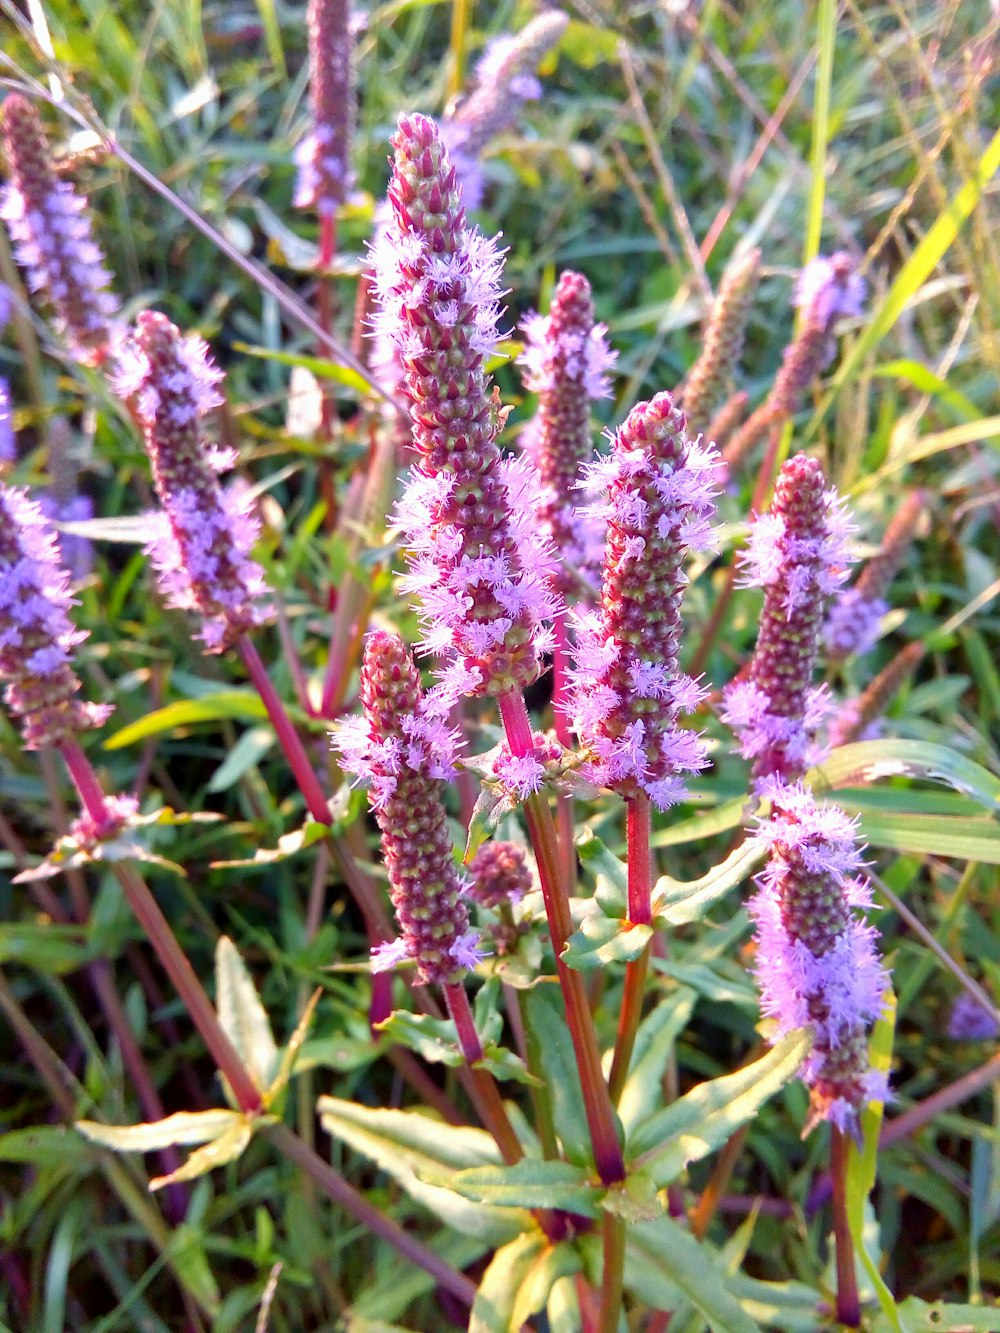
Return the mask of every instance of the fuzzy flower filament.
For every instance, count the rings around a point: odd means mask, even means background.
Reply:
[[[354,100],[351,54],[352,45],[350,0],[310,0],[307,11],[312,127],[298,146],[295,157],[298,173],[294,202],[297,208],[314,208],[321,217],[329,217],[345,202],[351,183],[349,159]]]
[[[524,460],[503,458],[495,441],[504,417],[483,362],[496,347],[501,259],[494,242],[467,228],[455,173],[432,120],[416,115],[401,118],[394,140],[395,158],[389,197],[394,215],[373,256],[380,307],[377,326],[394,340],[404,369],[403,390],[411,405],[414,446],[419,456],[397,513],[409,551],[410,571],[401,586],[421,599],[426,649],[443,655],[446,663],[437,700],[443,712],[463,693],[500,696],[528,685],[539,673],[539,656],[552,645],[548,622],[559,606],[548,580],[553,558],[535,517],[538,483],[533,467]]]
[[[828,485],[818,461],[799,453],[784,464],[777,479],[771,510],[755,518],[747,548],[741,556],[743,586],[763,586],[766,594],[748,677],[727,687],[721,716],[738,734],[742,756],[752,760],[755,783],[772,774],[794,780],[821,757],[813,738],[831,705],[826,687],[812,684],[827,599],[847,578],[846,538],[851,528],[840,501]]]
[[[580,739],[589,755],[584,776],[629,798],[643,794],[661,810],[684,798],[683,774],[700,771],[708,762],[700,735],[679,725],[679,715],[696,707],[705,691],[678,668],[682,600],[686,579],[682,565],[689,551],[711,548],[717,456],[713,448],[687,438],[684,416],[665,392],[636,406],[613,438],[611,456],[589,468],[589,480],[606,488],[606,499],[596,512],[608,525],[599,607],[577,616],[577,650],[573,710]]]
[[[59,564],[57,541],[39,506],[23,491],[0,486],[0,677],[6,682],[5,697],[8,708],[20,724],[27,750],[53,747],[74,739],[77,733],[103,724],[112,708],[82,702],[76,697],[81,685],[72,668],[72,649],[88,636],[74,628],[68,614],[72,604],[69,575]]]
[[[596,323],[590,286],[584,275],[566,270],[559,279],[548,316],[530,314],[522,324],[526,345],[520,359],[525,387],[539,396],[537,414],[522,437],[522,446],[537,466],[543,489],[538,516],[561,558],[555,581],[566,598],[579,590],[580,578],[597,582],[603,550],[603,524],[576,507],[574,500],[580,469],[593,452],[590,422],[590,403],[611,393],[608,372],[618,356],[608,348],[605,325]]]
[[[360,683],[363,717],[343,724],[333,738],[345,768],[369,783],[369,800],[381,832],[383,853],[401,938],[374,951],[372,965],[381,970],[407,958],[414,960],[422,984],[455,985],[478,960],[475,932],[469,930],[464,880],[456,869],[441,791],[443,782],[455,776],[456,737],[441,720],[428,712],[418,672],[410,651],[396,635],[376,630],[366,640]]]
[[[869,885],[858,873],[863,865],[857,842],[857,826],[838,805],[819,804],[806,786],[770,779],[760,793],[771,801],[771,814],[760,820],[754,836],[768,847],[769,861],[757,879],[758,891],[748,906],[756,927],[757,956],[756,971],[763,1012],[777,1021],[778,1037],[807,1024],[813,1027],[814,1043],[801,1075],[810,1090],[811,1109],[805,1132],[824,1119],[847,1133],[857,1133],[858,1114],[867,1100],[886,1098],[886,1077],[869,1068],[866,1031],[880,1013],[887,976],[876,952],[877,933],[857,913],[871,904]]]
[[[265,592],[263,572],[249,554],[260,530],[247,489],[237,485],[223,491],[218,474],[234,466],[233,452],[209,447],[201,433],[201,419],[222,401],[217,387],[224,376],[211,361],[205,344],[197,336],[183,337],[164,315],[147,310],[138,316],[133,337],[122,347],[115,380],[118,393],[132,405],[143,432],[163,513],[157,517],[158,532],[147,548],[155,566],[161,590],[172,607],[197,613],[201,620],[200,637],[209,652],[222,652],[246,631],[267,622],[272,612],[261,600]]]
[[[8,226],[18,263],[27,270],[31,290],[45,295],[55,310],[58,329],[78,357],[95,364],[104,359],[119,306],[116,297],[108,288],[111,280],[100,250],[93,240],[84,200],[78,197],[69,183],[56,177],[42,124],[31,101],[15,93],[4,100],[2,113],[4,145],[11,177],[0,195],[0,215]]]

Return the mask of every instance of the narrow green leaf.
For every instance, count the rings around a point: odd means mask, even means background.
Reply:
[[[581,1271],[582,1261],[576,1249],[570,1243],[561,1243],[545,1249],[530,1267],[516,1294],[511,1315],[510,1326],[512,1333],[519,1333],[532,1315],[545,1308],[552,1290],[556,1283]]]
[[[110,750],[120,749],[151,736],[206,722],[214,722],[224,719],[263,720],[267,715],[263,702],[257,694],[249,691],[223,691],[196,699],[178,701],[151,713],[124,727],[104,743],[104,748]]]
[[[308,819],[301,829],[294,830],[279,837],[276,848],[258,848],[252,857],[210,862],[212,869],[227,869],[255,867],[276,864],[296,855],[321,841],[330,834],[337,831],[337,823],[329,825]]]
[[[665,1279],[667,1292],[673,1289],[675,1296],[671,1306],[677,1306],[676,1292],[694,1305],[716,1333],[759,1333],[759,1327],[727,1288],[725,1275],[717,1265],[709,1248],[695,1239],[690,1233],[665,1216],[655,1221],[630,1227],[627,1241],[625,1274],[626,1288],[645,1299],[657,1276]]]
[[[262,759],[276,743],[276,737],[270,727],[252,727],[242,735],[227,755],[208,783],[207,790],[214,793],[227,791],[244,777],[248,771]]]
[[[861,831],[865,842],[874,847],[889,848],[902,852],[928,854],[996,865],[1000,863],[1000,824],[991,819],[919,814],[862,814]]]
[[[76,1121],[76,1128],[89,1140],[118,1152],[149,1152],[176,1145],[192,1145],[208,1143],[231,1130],[246,1119],[241,1112],[227,1109],[214,1109],[200,1112],[178,1112],[160,1121],[128,1126],[115,1126],[86,1120]]]
[[[514,1308],[519,1290],[531,1276],[535,1266],[548,1247],[545,1237],[533,1227],[525,1234],[521,1235],[497,1251],[486,1272],[475,1299],[468,1327],[468,1333],[519,1333],[520,1325],[513,1324]]]
[[[286,78],[287,74],[279,20],[275,0],[256,0],[256,6],[263,25],[269,56],[282,82]]]
[[[542,1081],[531,1074],[521,1057],[508,1049],[495,1043],[484,1044],[483,1058],[475,1062],[474,1068],[486,1070],[498,1081],[514,1081],[527,1086],[542,1087]]]
[[[30,1164],[42,1170],[48,1167],[74,1167],[88,1170],[92,1165],[92,1152],[80,1137],[62,1126],[33,1126],[0,1134],[0,1161]]]
[[[765,858],[766,849],[761,843],[747,839],[706,875],[694,881],[678,881],[664,875],[657,881],[653,891],[653,916],[667,925],[675,926],[699,920],[712,905],[745,880]]]
[[[995,1333],[1000,1323],[1000,1308],[996,1305],[989,1306],[949,1304],[943,1301],[926,1303],[915,1297],[909,1297],[897,1306],[900,1320],[907,1333]],[[881,1314],[871,1321],[871,1333],[894,1333],[894,1325]]]
[[[195,1150],[181,1166],[166,1176],[152,1178],[149,1183],[150,1192],[171,1184],[195,1179],[214,1169],[237,1159],[246,1150],[254,1131],[254,1124],[246,1117],[241,1117],[239,1123],[234,1125],[207,1144]],[[260,1123],[269,1118],[263,1117]]]
[[[0,964],[13,963],[47,973],[62,973],[78,969],[93,956],[83,926],[65,926],[49,923],[41,924],[12,922],[0,925]]]
[[[596,880],[597,892],[601,895],[602,909],[606,915],[623,915],[627,892],[627,868],[624,862],[614,855],[601,839],[587,828],[577,840],[577,850],[582,866]],[[620,904],[620,910],[613,910],[611,903]]]
[[[265,1105],[269,1107],[284,1089],[290,1078],[308,1035],[318,1002],[324,992],[318,987],[312,994],[294,1031],[281,1055],[277,1070],[265,1096]]]
[[[700,813],[667,828],[655,831],[651,836],[650,843],[653,847],[675,846],[703,839],[739,827],[744,817],[747,798],[743,796]]]
[[[636,1037],[629,1072],[618,1106],[618,1113],[627,1133],[662,1105],[662,1079],[677,1038],[687,1026],[698,996],[690,988],[678,987],[662,999],[640,1025]]]
[[[525,1159],[511,1166],[503,1165],[474,1168],[449,1174],[447,1181],[450,1188],[470,1200],[507,1207],[538,1208],[559,1208],[589,1217],[596,1217],[603,1188],[594,1184],[586,1170],[566,1162]],[[431,1183],[443,1183],[440,1175]]]
[[[727,1285],[749,1315],[767,1328],[779,1329],[783,1333],[814,1333],[822,1325],[821,1306],[824,1302],[821,1293],[800,1282],[770,1282],[752,1278],[742,1273],[727,1274]]]
[[[976,800],[991,812],[1000,811],[1000,779],[985,768],[946,746],[929,742],[895,738],[888,738],[843,746],[834,751],[823,764],[809,771],[805,778],[818,790],[850,786],[852,782],[873,783],[884,778],[901,777],[939,781]]]
[[[795,1075],[810,1046],[810,1035],[806,1029],[786,1036],[759,1060],[735,1073],[702,1083],[678,1101],[654,1114],[640,1125],[629,1139],[628,1152],[635,1165],[650,1174],[660,1188],[672,1182],[690,1162],[699,1160],[726,1141],[735,1130],[745,1123]]]
[[[581,970],[588,970],[613,964],[634,961],[644,953],[653,935],[653,927],[647,925],[591,914],[584,918],[580,928],[569,939],[561,957],[566,966]]]
[[[335,361],[317,357],[284,352],[273,349],[247,344],[238,341],[233,344],[234,350],[250,356],[290,366],[301,366],[309,370],[318,378],[331,380],[344,388],[352,389],[362,396],[367,396],[373,392],[367,380],[356,371]]]
[[[216,984],[216,1005],[221,1026],[241,1058],[258,1090],[264,1093],[272,1083],[279,1065],[279,1055],[269,1020],[250,975],[236,947],[228,937],[222,936],[218,941],[215,958]]]
[[[524,993],[522,1000],[528,1038],[532,1050],[531,1067],[539,1071],[544,1080],[546,1096],[550,1099],[556,1132],[561,1140],[565,1154],[572,1162],[587,1166],[591,1164],[591,1148],[577,1064],[560,997],[550,985]]]
[[[458,1045],[454,1024],[449,1020],[436,1019],[428,1015],[403,1010],[393,1012],[389,1017],[377,1025],[378,1032],[410,1050],[428,1062],[443,1064],[449,1067],[459,1067],[463,1062],[463,1057]]]
[[[830,120],[830,100],[833,64],[837,30],[837,0],[820,0],[818,17],[817,64],[813,110],[811,118],[812,132],[810,155],[810,186],[803,260],[806,264],[818,255],[822,233]]]

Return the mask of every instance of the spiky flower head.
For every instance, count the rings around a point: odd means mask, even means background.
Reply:
[[[517,902],[533,888],[532,874],[527,864],[524,849],[516,843],[500,840],[491,840],[483,845],[467,865],[472,881],[469,891],[471,896],[483,906],[492,909]]]
[[[201,619],[200,637],[209,652],[222,652],[241,634],[269,620],[272,611],[261,600],[265,592],[263,572],[249,554],[260,530],[247,489],[239,484],[223,490],[218,475],[234,466],[235,452],[208,446],[202,432],[202,418],[223,401],[217,388],[224,376],[211,360],[205,343],[195,335],[186,337],[162,314],[147,310],[138,316],[132,337],[122,345],[114,383],[119,394],[130,403],[141,426],[163,512],[155,518],[157,532],[147,548],[155,566],[161,590],[172,607],[195,612]]]
[[[475,933],[469,930],[464,881],[456,869],[442,796],[442,783],[455,775],[456,737],[439,718],[428,713],[418,671],[410,651],[397,635],[377,630],[366,639],[360,682],[363,717],[343,724],[332,738],[346,769],[369,783],[369,799],[381,832],[383,853],[401,936],[397,941],[379,947],[372,959],[377,970],[408,958],[414,960],[421,983],[455,984],[478,959]]]
[[[819,256],[806,265],[799,276],[793,301],[800,311],[798,332],[786,349],[772,387],[767,397],[733,437],[725,450],[725,460],[734,467],[768,431],[794,414],[804,393],[828,363],[835,349],[834,328],[839,319],[860,314],[866,290],[864,280],[858,275],[854,261],[847,252],[838,252],[829,257]]]
[[[81,684],[72,668],[73,648],[88,636],[74,628],[68,614],[72,604],[69,574],[59,565],[57,538],[39,508],[23,491],[0,485],[0,677],[6,682],[5,699],[10,712],[18,719],[28,750],[56,746],[85,730],[101,725],[112,711],[110,707],[84,703],[76,697]]]
[[[909,493],[901,503],[887,529],[878,552],[865,564],[855,585],[840,592],[830,610],[824,630],[824,639],[829,658],[838,661],[852,655],[860,655],[869,651],[877,641],[880,621],[889,609],[885,595],[905,559],[919,522],[927,506],[927,493],[921,489]]]
[[[760,793],[771,802],[770,815],[760,819],[754,837],[768,848],[769,861],[757,879],[758,891],[748,905],[756,927],[756,974],[763,1012],[777,1021],[776,1039],[805,1024],[813,1026],[813,1048],[800,1075],[810,1088],[811,1109],[805,1132],[824,1119],[846,1132],[857,1133],[858,1113],[867,1100],[886,1097],[886,1077],[869,1068],[866,1030],[879,1015],[887,978],[876,951],[877,934],[856,911],[871,906],[870,886],[859,874],[864,863],[857,842],[857,824],[836,804],[818,804],[808,787],[771,778]]]
[[[530,462],[502,458],[495,441],[505,416],[483,362],[496,347],[501,259],[494,242],[467,228],[454,170],[433,121],[417,115],[402,117],[394,139],[395,157],[389,196],[394,216],[373,256],[380,310],[377,325],[394,339],[404,368],[403,390],[410,401],[414,444],[419,456],[397,515],[407,540],[412,570],[401,586],[421,598],[426,632],[423,646],[446,657],[440,700],[444,709],[463,693],[500,695],[531,683],[539,672],[539,656],[551,646],[551,633],[545,626],[558,607],[548,576],[554,560],[535,518],[538,481]]]
[[[754,248],[736,256],[723,273],[718,292],[709,314],[702,337],[702,349],[686,380],[680,401],[687,419],[689,431],[693,436],[706,431],[712,416],[720,405],[733,391],[733,375],[741,355],[749,316],[758,280],[761,252]]]
[[[10,177],[0,196],[0,213],[11,235],[18,263],[28,270],[30,289],[45,296],[54,308],[58,329],[80,359],[97,364],[105,358],[119,302],[108,288],[111,278],[104,265],[102,252],[93,240],[84,200],[78,197],[69,183],[58,178],[53,170],[49,148],[38,114],[29,99],[13,93],[2,103],[3,137]]]
[[[1000,1035],[1000,1027],[994,1014],[987,1010],[978,999],[967,991],[963,990],[954,1001],[948,1021],[947,1031],[950,1038],[957,1041],[995,1041]]]
[[[630,798],[642,792],[661,810],[684,797],[683,774],[701,770],[707,763],[700,735],[679,725],[679,715],[695,708],[705,694],[701,687],[678,669],[685,559],[690,550],[711,549],[717,455],[712,447],[688,439],[684,418],[668,393],[636,406],[612,440],[611,455],[588,469],[590,481],[605,488],[606,500],[596,508],[607,529],[600,602],[595,610],[578,615],[577,654],[572,710],[583,747],[590,753],[583,775]]]
[[[541,86],[533,72],[542,56],[559,41],[568,24],[568,16],[555,11],[550,11],[537,16],[517,34],[498,37],[489,42],[477,64],[473,89],[442,122],[441,133],[455,166],[467,208],[479,207],[485,187],[480,160],[488,141],[514,125],[524,102],[541,97]]]
[[[590,402],[610,394],[608,371],[618,356],[608,348],[605,325],[596,323],[590,285],[584,275],[566,270],[559,279],[548,316],[532,313],[521,324],[526,344],[520,359],[525,387],[539,396],[537,414],[521,438],[522,446],[535,463],[544,489],[538,518],[561,557],[556,581],[564,597],[579,591],[580,583],[596,582],[603,550],[603,526],[578,508],[576,489],[581,466],[594,452],[590,426]]]
[[[351,185],[350,146],[354,106],[352,59],[351,5],[348,0],[309,0],[307,15],[312,126],[294,153],[299,171],[294,201],[296,207],[312,207],[322,216],[331,216],[346,199]]]
[[[743,757],[754,760],[753,776],[756,783],[773,773],[794,780],[822,756],[814,744],[815,733],[832,705],[826,687],[812,687],[826,602],[848,575],[847,539],[851,526],[841,501],[827,483],[819,462],[801,453],[788,460],[778,474],[771,510],[755,517],[747,547],[741,556],[743,586],[763,586],[765,598],[749,674],[726,689],[722,718],[737,732]]]

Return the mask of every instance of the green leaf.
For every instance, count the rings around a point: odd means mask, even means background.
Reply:
[[[92,1152],[77,1134],[73,1134],[64,1126],[33,1126],[0,1134],[0,1161],[30,1164],[40,1169],[52,1167],[89,1169],[92,1164]]]
[[[679,987],[663,998],[643,1021],[637,1031],[629,1072],[618,1106],[618,1113],[627,1133],[643,1119],[659,1108],[662,1102],[662,1078],[677,1038],[688,1024],[697,999],[696,993],[689,988]]]
[[[822,1326],[820,1312],[822,1298],[819,1292],[800,1282],[769,1282],[751,1278],[742,1273],[732,1273],[727,1276],[727,1285],[749,1315],[767,1328],[781,1329],[781,1333],[814,1333]]]
[[[450,1020],[437,1019],[425,1014],[416,1014],[405,1010],[392,1012],[389,1017],[375,1026],[378,1032],[410,1050],[428,1062],[443,1064],[449,1067],[459,1067],[463,1062],[463,1057],[457,1043],[457,1036],[454,1025]]]
[[[919,778],[941,782],[974,799],[993,813],[1000,810],[1000,779],[978,764],[946,746],[928,742],[891,738],[840,746],[822,765],[807,772],[806,778],[818,791],[852,785],[852,781],[873,783],[883,778],[896,777]]]
[[[452,1173],[447,1178],[448,1186],[469,1200],[501,1206],[532,1209],[557,1208],[591,1217],[597,1216],[599,1201],[605,1190],[593,1183],[586,1169],[561,1161],[543,1161],[526,1158],[511,1166],[503,1165],[474,1168]],[[443,1183],[440,1175],[431,1183]]]
[[[650,837],[651,847],[663,847],[679,845],[701,840],[739,827],[744,817],[747,800],[746,796],[742,796],[663,829],[655,831]]]
[[[610,917],[624,917],[627,903],[627,866],[591,830],[587,829],[577,840],[577,850],[582,866],[595,880],[595,895],[603,913]]]
[[[794,1076],[809,1050],[811,1040],[808,1030],[800,1030],[787,1036],[756,1062],[732,1074],[702,1083],[678,1101],[654,1114],[637,1127],[628,1143],[629,1156],[637,1167],[649,1173],[660,1188],[672,1182],[691,1162],[699,1160],[726,1141],[735,1130],[752,1119],[756,1112]]]
[[[206,1145],[195,1150],[182,1165],[168,1175],[152,1178],[148,1184],[151,1192],[173,1183],[195,1179],[220,1166],[225,1165],[241,1156],[250,1142],[254,1131],[254,1123],[247,1117],[241,1116],[239,1123],[232,1126]],[[271,1117],[259,1117],[259,1123],[263,1123]]]
[[[264,1098],[265,1106],[270,1107],[286,1086],[295,1067],[309,1032],[318,1002],[323,992],[321,988],[317,988],[307,1003],[297,1026],[282,1052],[277,1070]]]
[[[717,1265],[711,1250],[666,1216],[654,1221],[630,1227],[626,1244],[625,1287],[656,1308],[673,1308],[678,1304],[677,1293],[698,1309],[713,1330],[723,1333],[758,1333],[759,1328],[727,1288],[725,1275]],[[661,1295],[673,1293],[669,1305],[660,1304]]]
[[[252,857],[221,861],[214,861],[210,863],[212,869],[228,869],[253,867],[276,864],[296,855],[314,845],[333,832],[337,831],[336,821],[333,825],[328,825],[309,819],[301,828],[280,836],[275,849],[259,848]]]
[[[497,1081],[514,1081],[526,1086],[541,1087],[543,1081],[531,1074],[521,1057],[514,1052],[495,1043],[484,1045],[483,1058],[475,1062],[474,1068],[488,1071]]]
[[[215,958],[216,984],[216,1005],[221,1025],[249,1073],[255,1086],[263,1093],[270,1087],[279,1067],[279,1056],[269,1020],[250,975],[236,947],[228,937],[222,935],[217,944]]]
[[[276,736],[270,727],[252,727],[243,734],[228,753],[225,760],[216,771],[207,785],[207,791],[214,793],[227,791],[244,777],[270,750],[276,744]]]
[[[560,994],[550,985],[524,993],[522,1000],[528,1041],[532,1051],[530,1063],[533,1069],[538,1069],[544,1081],[544,1094],[550,1101],[555,1128],[567,1157],[575,1163],[589,1167],[592,1160],[586,1116],[575,1054],[566,1021]]]
[[[900,1320],[907,1333],[995,1333],[1000,1323],[1000,1309],[996,1305],[990,1306],[949,1304],[943,1301],[926,1303],[915,1297],[909,1297],[897,1306]],[[871,1320],[871,1333],[892,1333],[894,1325],[881,1314]]]
[[[178,1112],[159,1121],[129,1126],[116,1126],[85,1120],[76,1121],[76,1128],[89,1140],[118,1152],[149,1152],[176,1145],[192,1145],[208,1143],[231,1130],[243,1122],[246,1117],[240,1111],[221,1109],[193,1112]]]
[[[85,928],[81,926],[11,922],[0,925],[0,964],[13,963],[47,973],[63,973],[77,969],[93,957],[93,952],[87,940]]]
[[[996,865],[1000,863],[1000,824],[991,819],[919,814],[862,814],[861,830],[865,842],[874,847],[889,848],[902,852],[928,854]]]
[[[375,1162],[414,1198],[459,1232],[484,1239],[495,1246],[503,1244],[534,1226],[529,1212],[469,1202],[446,1188],[429,1184],[425,1178],[442,1175],[442,1168],[455,1171],[498,1163],[498,1151],[491,1137],[484,1131],[468,1127],[443,1126],[439,1120],[421,1112],[377,1109],[330,1097],[320,1097],[317,1109],[326,1132]]]
[[[626,920],[592,914],[584,918],[580,928],[570,937],[562,954],[562,960],[566,965],[581,970],[588,970],[612,964],[635,961],[644,953],[653,935],[652,925],[634,924]]]
[[[331,380],[346,389],[354,390],[359,396],[366,397],[374,392],[367,379],[350,367],[328,359],[289,353],[236,341],[233,345],[233,349],[243,354],[289,366],[301,366],[312,372],[317,378]]]
[[[552,1246],[537,1230],[533,1229],[497,1251],[485,1274],[474,1303],[468,1327],[469,1333],[519,1333],[527,1319],[545,1306],[552,1288],[559,1279],[580,1271],[581,1260],[572,1247],[565,1243]]]
[[[762,843],[748,839],[705,875],[694,881],[678,881],[664,875],[656,883],[653,890],[653,908],[654,918],[665,925],[676,926],[699,920],[710,907],[747,878],[766,857],[766,849]]]
[[[232,690],[222,691],[196,699],[178,701],[151,713],[124,727],[104,743],[104,748],[110,750],[120,749],[146,738],[200,723],[215,722],[225,719],[262,720],[267,718],[265,707],[258,694],[250,691]]]
[[[880,1101],[868,1101],[861,1115],[862,1150],[851,1141],[848,1146],[846,1196],[847,1218],[855,1253],[860,1258],[878,1299],[883,1314],[890,1323],[894,1333],[904,1333],[893,1296],[880,1275],[877,1255],[872,1256],[865,1242],[865,1206],[876,1179],[879,1140],[885,1104]],[[869,1057],[872,1070],[888,1075],[891,1071],[896,1017],[896,996],[889,987],[884,998],[882,1013],[874,1027],[869,1047]]]

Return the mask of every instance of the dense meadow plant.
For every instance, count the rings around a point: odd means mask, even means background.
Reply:
[[[980,422],[981,382],[950,382],[983,287],[924,366],[911,344],[930,335],[926,305],[970,284],[938,282],[889,365],[873,354],[967,218],[1000,159],[995,139],[949,200],[936,153],[923,161],[939,211],[911,258],[894,259],[824,191],[837,15],[820,7],[811,168],[792,224],[743,192],[773,140],[794,153],[775,109],[716,215],[697,202],[718,152],[698,123],[689,217],[643,98],[665,128],[713,69],[763,112],[720,42],[714,14],[669,4],[600,22],[589,6],[492,18],[456,1],[449,36],[433,6],[387,6],[359,15],[343,0],[311,0],[299,21],[303,74],[284,102],[288,14],[262,6],[245,28],[168,9],[177,46],[204,76],[132,140],[96,66],[91,93],[74,51],[106,40],[65,7],[10,18],[16,41],[3,84],[0,408],[0,841],[12,881],[0,890],[0,1326],[22,1329],[469,1329],[476,1333],[617,1333],[628,1330],[995,1329],[1000,1168],[991,1129],[959,1110],[1000,1078],[996,908],[981,870],[999,863],[1000,762],[987,732],[1000,713],[987,610],[998,589],[982,516],[996,517],[995,421]],[[234,130],[245,132],[245,46],[261,43],[274,67],[251,114],[272,148],[227,139],[229,166],[192,201],[220,93],[206,52],[225,70]],[[151,189],[167,259],[151,243],[144,200],[129,231],[123,170]],[[613,236],[628,216],[653,234],[656,276],[642,277],[645,235]],[[587,213],[588,241],[544,178],[551,171]],[[635,218],[606,190],[611,165],[635,193]],[[876,40],[853,6],[852,52]],[[289,367],[306,408],[284,415]],[[926,469],[958,449],[963,461],[942,477]],[[971,35],[966,69],[989,63]]]

